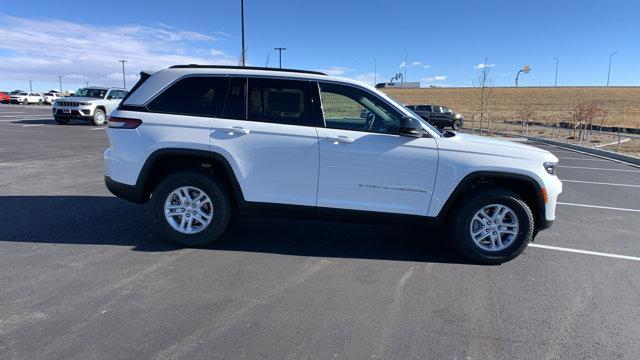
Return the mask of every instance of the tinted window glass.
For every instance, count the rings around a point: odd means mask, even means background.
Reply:
[[[417,110],[420,111],[426,111],[430,112],[431,110],[431,106],[425,105],[421,105],[417,107]]]
[[[125,97],[126,93],[127,92],[123,90],[119,90],[115,93],[117,93],[117,99],[123,99]]]
[[[375,96],[363,90],[353,87],[341,85],[320,83],[320,91],[324,118],[326,126],[330,128],[395,134],[399,133],[401,115],[387,104]]]
[[[441,107],[439,106],[434,106],[433,109],[433,111],[431,112],[439,114],[442,113]]]
[[[246,104],[245,100],[246,78],[231,78],[227,94],[223,117],[227,119],[237,119],[242,120],[246,119]]]
[[[148,105],[149,109],[156,112],[202,116],[221,117],[225,99],[228,82],[228,78],[216,77],[188,77],[177,82],[157,97]]]
[[[306,112],[310,111],[308,91],[309,83],[301,81],[270,79],[257,79],[249,78],[248,119],[252,121],[256,121],[296,125],[312,125],[310,120],[311,116],[306,116]]]

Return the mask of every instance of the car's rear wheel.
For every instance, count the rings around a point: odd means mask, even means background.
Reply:
[[[68,118],[64,118],[56,116],[54,116],[55,121],[59,124],[61,125],[65,125],[71,120]]]
[[[168,176],[158,184],[151,197],[151,202],[160,233],[165,237],[173,242],[183,246],[192,247],[204,246],[214,241],[223,233],[230,219],[230,205],[228,195],[223,185],[211,175],[196,171],[181,171]]]
[[[92,121],[94,125],[99,126],[104,125],[106,122],[106,115],[104,110],[97,108],[94,112],[94,114],[92,118]]]
[[[466,257],[475,262],[487,264],[499,264],[511,260],[523,252],[533,237],[535,224],[531,210],[525,202],[512,192],[500,189],[494,189],[471,195],[457,211],[452,222],[453,228],[454,240],[457,246]]]

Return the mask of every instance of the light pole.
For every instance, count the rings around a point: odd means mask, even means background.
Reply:
[[[554,87],[557,87],[557,81],[558,71],[558,67],[559,59],[557,57],[553,57],[554,60],[555,58],[556,63],[555,70],[555,74]]]
[[[62,95],[62,85],[61,80],[62,76],[60,75],[58,75],[59,83],[60,92]]]
[[[86,87],[89,87],[89,82],[88,81],[84,82],[86,83]]]
[[[522,69],[518,71],[515,80],[515,87],[518,87],[518,82],[520,73],[525,72],[523,73],[528,74],[531,69],[532,68],[528,65],[525,65]]]
[[[405,54],[404,63],[404,75],[401,84],[401,88],[403,85],[403,84],[407,79],[407,60],[408,54]]]
[[[241,21],[242,41],[242,47],[241,62],[243,67],[246,66],[246,57],[245,42],[245,38],[244,17],[244,0],[241,0]]]
[[[281,70],[282,66],[282,51],[287,49],[283,47],[277,47],[273,49],[279,51],[279,67]]]
[[[608,71],[607,82],[606,86],[609,87],[610,78],[611,68],[612,61],[612,57],[620,51],[617,50],[610,55]]]
[[[29,80],[29,84],[30,92],[33,92],[32,87],[32,80]]]
[[[123,87],[126,91],[126,83],[125,66],[125,62],[127,62],[128,61],[123,59],[121,60],[117,60],[122,63],[122,67],[123,81]]]

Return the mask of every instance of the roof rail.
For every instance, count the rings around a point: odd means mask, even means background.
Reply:
[[[251,70],[276,71],[288,72],[299,73],[303,73],[319,75],[326,75],[325,73],[317,71],[304,70],[296,69],[274,68],[262,67],[240,66],[216,65],[209,65],[191,64],[186,65],[174,65],[169,68],[200,68],[223,69]]]

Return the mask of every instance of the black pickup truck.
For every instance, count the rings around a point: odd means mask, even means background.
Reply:
[[[454,112],[450,109],[446,107],[438,105],[407,105],[407,107],[432,125],[440,129],[447,127],[450,127],[455,130],[459,129],[464,124],[464,117],[460,114]]]

